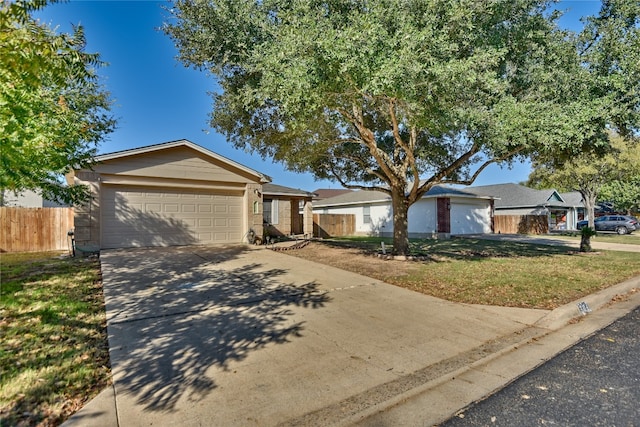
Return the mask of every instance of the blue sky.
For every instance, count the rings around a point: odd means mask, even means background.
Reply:
[[[181,139],[187,139],[208,149],[270,176],[276,184],[312,191],[318,188],[341,188],[339,184],[326,181],[316,181],[312,175],[287,172],[282,164],[275,164],[256,155],[235,149],[225,138],[208,127],[208,115],[212,107],[209,92],[215,89],[215,81],[204,72],[185,68],[176,58],[177,51],[170,38],[157,30],[168,16],[161,6],[169,6],[170,2],[141,0],[133,1],[114,1],[72,0],[68,2],[49,5],[35,16],[62,32],[70,32],[71,24],[84,26],[88,52],[98,52],[109,65],[98,70],[105,86],[115,100],[112,112],[118,120],[118,127],[99,148],[100,154]],[[525,181],[530,171],[528,164],[517,164],[511,170],[493,165],[483,171],[474,185]],[[558,7],[568,11],[559,23],[576,31],[581,25],[579,17],[597,13],[601,1],[591,0],[563,0]]]

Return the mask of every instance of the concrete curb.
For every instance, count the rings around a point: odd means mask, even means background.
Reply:
[[[117,409],[115,397],[115,390],[113,385],[110,385],[101,392],[93,399],[86,404],[82,409],[77,412],[61,425],[65,427],[83,426],[89,424],[95,427],[113,427],[119,425],[117,413]]]
[[[596,311],[612,301],[618,296],[627,294],[634,289],[640,289],[640,276],[638,276],[616,285],[609,287],[580,299],[562,306],[552,311],[537,322],[535,326],[551,330],[556,330],[564,326],[572,319],[586,315],[579,310],[578,303],[586,303],[592,311]]]
[[[382,404],[345,419],[339,426],[438,425],[473,404],[496,392],[582,340],[590,336],[636,308],[640,306],[640,276],[555,309],[535,324],[542,332],[503,349],[471,364],[393,398]],[[577,305],[581,302],[587,302],[592,310],[589,314],[582,314]]]

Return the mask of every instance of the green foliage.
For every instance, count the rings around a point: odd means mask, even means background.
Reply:
[[[585,152],[561,164],[554,159],[550,160],[546,164],[534,163],[529,179],[528,184],[537,188],[554,188],[560,191],[568,191],[575,190],[581,193],[589,219],[591,228],[593,227],[594,207],[597,200],[615,201],[617,210],[631,210],[640,203],[640,192],[638,184],[640,180],[640,142],[635,139],[626,140],[619,136],[612,135],[607,143],[608,149],[605,154]]]
[[[518,0],[490,2],[463,0],[383,0],[372,2],[345,1],[225,0],[204,2],[176,0],[170,10],[174,18],[163,30],[175,40],[181,60],[187,65],[206,70],[216,77],[221,91],[215,93],[211,124],[235,145],[284,163],[291,170],[314,173],[318,178],[335,179],[347,188],[375,189],[390,194],[394,200],[394,246],[406,253],[406,210],[433,186],[440,183],[471,184],[489,163],[506,163],[532,154],[562,159],[605,142],[609,98],[584,104],[594,87],[593,75],[581,63],[572,36],[559,30],[547,12],[545,0]]]
[[[613,203],[616,211],[629,213],[640,211],[640,176],[636,176],[625,180],[615,180],[604,184],[600,192],[599,199]]]
[[[66,187],[61,180],[62,175],[75,166],[85,167],[91,164],[98,144],[115,126],[115,120],[107,114],[110,107],[109,95],[99,84],[96,68],[103,65],[98,55],[84,52],[85,39],[82,27],[76,27],[73,34],[57,34],[46,25],[36,21],[31,15],[49,2],[41,0],[4,2],[0,6],[0,130],[2,149],[0,168],[0,189],[13,191],[36,190],[46,197],[72,203],[82,200],[86,195],[83,187]]]

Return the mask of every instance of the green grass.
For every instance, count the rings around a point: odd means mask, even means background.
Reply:
[[[596,236],[592,237],[592,242],[615,243],[619,244],[623,244],[640,245],[640,231],[635,231],[634,233],[626,235],[619,235],[615,233],[598,232]],[[579,232],[566,232],[568,233],[556,234],[551,235],[551,237],[563,239],[567,239],[579,241],[580,240],[580,236]]]
[[[380,251],[380,240],[376,238],[321,241],[327,249],[357,248],[365,258],[345,260],[345,256],[322,257],[316,253],[312,259],[376,278],[395,285],[455,302],[531,308],[552,309],[633,277],[640,275],[640,261],[637,253],[610,251],[601,251],[585,254],[577,253],[575,248],[513,242],[460,238],[444,240],[411,240],[411,254],[417,258],[412,262],[391,260],[381,261],[369,255]],[[304,251],[293,251],[291,255],[304,257]]]
[[[105,314],[100,277],[99,263],[95,260],[72,258],[55,253],[30,253],[26,254],[2,254],[0,260],[0,359],[0,425],[58,425],[106,386],[110,380]]]

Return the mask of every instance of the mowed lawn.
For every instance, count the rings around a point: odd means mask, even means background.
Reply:
[[[22,254],[0,254],[0,378],[0,426],[51,426],[60,424],[110,383],[110,372],[106,330],[106,323],[99,262],[85,258],[74,258],[56,253],[26,253]]]
[[[387,251],[391,250],[391,239],[354,238],[335,240],[317,241],[300,250],[287,251],[287,254],[334,266],[381,280],[385,282],[455,302],[533,308],[552,309],[633,277],[640,275],[640,253],[605,251],[579,253],[575,248],[556,246],[462,238],[455,238],[447,240],[411,240],[412,253],[417,259],[406,261],[377,258],[381,251],[381,243],[385,242]]]

